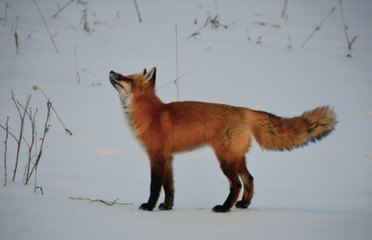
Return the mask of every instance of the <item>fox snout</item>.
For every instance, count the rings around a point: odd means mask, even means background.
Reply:
[[[109,76],[110,81],[114,88],[117,88],[118,86],[122,88],[122,85],[120,84],[118,78],[119,80],[119,75],[113,71],[111,69]]]
[[[109,74],[110,80],[117,80],[118,74],[117,76],[117,72],[116,74],[115,72],[111,70]]]

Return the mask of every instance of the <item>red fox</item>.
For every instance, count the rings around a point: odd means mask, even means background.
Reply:
[[[152,68],[149,72],[144,69],[142,73],[125,76],[113,71],[110,72],[110,82],[118,92],[125,113],[132,129],[144,147],[149,157],[151,169],[151,176],[150,195],[148,201],[140,206],[140,209],[152,211],[156,205],[162,186],[165,193],[165,201],[158,206],[160,210],[171,210],[174,203],[174,190],[172,163],[174,153],[191,150],[204,145],[210,145],[213,149],[223,172],[230,182],[230,191],[228,197],[222,205],[217,205],[213,208],[214,212],[228,212],[234,204],[238,208],[246,208],[250,205],[254,192],[254,180],[247,168],[245,155],[250,147],[252,134],[262,149],[271,150],[290,150],[322,139],[333,131],[337,122],[335,112],[328,106],[319,107],[292,118],[284,118],[262,111],[256,111],[248,108],[238,107],[221,104],[191,101],[164,103],[159,99],[155,92],[156,68]],[[242,186],[244,190],[242,199],[238,201]]]

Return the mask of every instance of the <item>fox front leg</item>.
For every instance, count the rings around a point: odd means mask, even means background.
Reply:
[[[143,203],[139,208],[143,210],[152,211],[156,205],[159,197],[162,186],[164,187],[165,193],[165,202],[159,205],[159,209],[164,210],[168,210],[172,209],[174,196],[173,174],[172,171],[172,157],[164,157],[163,155],[151,154],[150,152],[149,156],[151,168],[151,174],[150,195],[147,203]]]
[[[173,173],[172,160],[172,156],[166,163],[164,177],[163,186],[165,194],[165,198],[164,202],[159,205],[159,209],[162,210],[171,210],[173,206],[174,200],[174,186]]]
[[[150,191],[150,195],[148,200],[147,203],[143,203],[140,207],[140,209],[144,210],[151,211],[153,210],[158,200],[163,182],[164,176],[164,164],[158,163],[156,164],[151,164],[151,178]]]

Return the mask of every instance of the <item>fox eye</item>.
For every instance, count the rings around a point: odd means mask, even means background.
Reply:
[[[145,75],[147,72],[145,68],[143,71],[143,75]]]

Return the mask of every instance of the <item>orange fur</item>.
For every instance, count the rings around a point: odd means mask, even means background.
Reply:
[[[162,185],[165,191],[165,202],[158,207],[165,210],[173,207],[174,192],[172,166],[172,154],[183,151],[187,151],[207,144],[212,147],[220,163],[221,168],[230,181],[230,193],[224,204],[215,206],[213,210],[217,212],[226,212],[236,203],[237,207],[244,208],[248,207],[253,196],[253,178],[246,167],[245,156],[251,144],[252,134],[262,148],[270,150],[288,150],[319,140],[330,133],[336,125],[335,113],[328,107],[320,107],[293,118],[282,118],[269,113],[238,107],[220,104],[200,102],[178,102],[164,103],[155,95],[155,86],[156,70],[154,67],[151,71],[125,76],[114,72],[110,72],[110,81],[118,91],[124,107],[130,109],[127,113],[131,125],[136,135],[143,145],[148,153],[151,165],[151,184],[150,197],[147,203],[142,204],[141,208],[145,210],[152,210],[158,199]],[[242,180],[244,188],[242,201],[236,202],[242,186]]]

